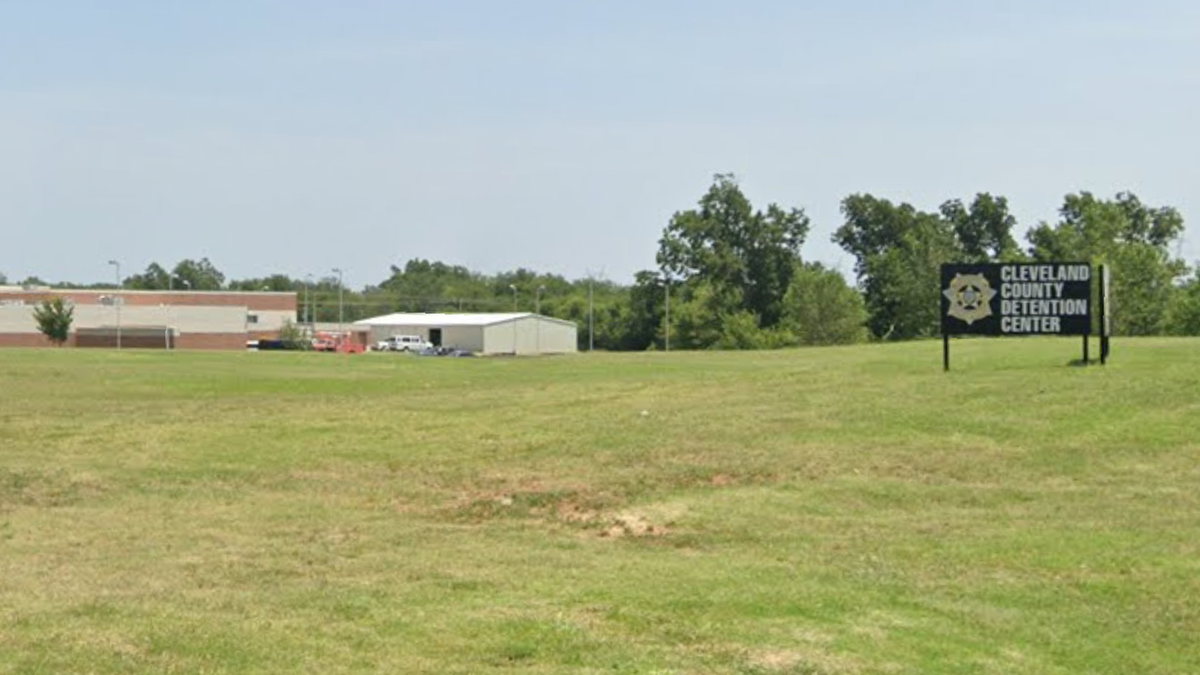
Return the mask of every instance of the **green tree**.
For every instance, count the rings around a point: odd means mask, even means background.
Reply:
[[[1165,322],[1165,330],[1168,334],[1193,336],[1200,335],[1200,265],[1196,266],[1192,276],[1174,290],[1169,302]]]
[[[1168,331],[1168,311],[1175,288],[1175,281],[1187,273],[1186,264],[1170,255],[1170,247],[1183,233],[1184,223],[1181,215],[1172,207],[1151,208],[1145,205],[1132,193],[1120,193],[1112,200],[1099,199],[1087,192],[1066,195],[1057,224],[1041,223],[1026,235],[1031,245],[1030,254],[1037,261],[1078,261],[1109,265],[1111,273],[1111,313],[1114,333],[1121,335],[1148,335]]]
[[[961,251],[961,262],[986,262],[1017,261],[1024,257],[1012,233],[1017,223],[1015,217],[1009,213],[1007,198],[993,196],[987,193],[979,193],[968,208],[958,199],[945,202],[941,208],[941,216],[951,225]]]
[[[653,314],[653,305],[649,305],[650,315],[640,324],[632,317],[631,302],[632,288],[609,280],[589,280],[585,278],[574,282],[563,296],[549,296],[553,300],[543,303],[543,313],[576,322],[578,329],[578,345],[581,351],[588,349],[588,301],[589,285],[592,292],[594,347],[598,350],[645,350],[654,339]],[[651,292],[646,294],[644,299],[653,304],[655,295]]]
[[[70,330],[73,322],[73,306],[68,305],[61,296],[56,296],[43,302],[34,309],[34,317],[39,329],[51,342],[60,347],[69,339]]]
[[[172,269],[172,274],[186,288],[198,291],[204,290],[208,291],[221,290],[225,283],[225,275],[218,270],[206,257],[198,261],[188,259],[180,262]]]
[[[776,349],[789,345],[790,335],[776,327],[764,329],[758,326],[755,315],[746,310],[740,310],[722,317],[720,333],[713,347],[719,349],[759,350],[764,349]]]
[[[663,324],[665,307],[665,290],[662,279],[659,275],[651,271],[641,271],[635,274],[634,283],[629,290],[623,309],[619,314],[624,330],[620,333],[616,348],[624,351],[635,350],[644,350],[654,346]]]
[[[745,317],[738,318],[742,325],[729,327],[729,335],[722,341],[726,328],[725,324],[737,312],[745,312],[721,297],[720,290],[706,279],[700,278],[687,285],[673,286],[670,312],[671,334],[671,347],[675,349],[708,349],[720,346],[730,348],[744,348],[750,340],[745,338]],[[665,346],[665,324],[661,324],[656,339]],[[748,315],[753,326],[757,329],[757,321],[752,315]]]
[[[1026,235],[1031,245],[1031,255],[1037,260],[1082,260],[1102,258],[1119,245],[1134,243],[1145,244],[1164,251],[1182,235],[1184,228],[1182,216],[1172,207],[1151,208],[1146,206],[1133,193],[1121,192],[1112,200],[1099,199],[1089,192],[1067,195],[1061,208],[1059,222],[1053,225],[1041,223]]]
[[[833,241],[857,257],[856,273],[868,312],[868,327],[872,335],[881,339],[907,339],[937,335],[940,328],[938,300],[941,264],[960,259],[963,255],[951,224],[939,215],[919,211],[908,204],[896,204],[868,195],[853,195],[843,200],[842,207],[845,223],[833,234]]]
[[[269,276],[236,280],[230,280],[227,285],[227,289],[248,292],[262,291],[277,292],[303,292],[304,288],[303,281],[292,279],[286,275],[277,273]]]
[[[698,208],[674,214],[659,243],[657,262],[669,277],[687,284],[698,277],[711,284],[715,296],[731,300],[733,305],[754,314],[757,326],[767,328],[777,324],[782,314],[782,302],[810,225],[808,218],[801,209],[786,210],[771,203],[765,211],[755,211],[732,175],[715,175],[713,184],[699,202]]]
[[[512,307],[512,287],[516,287],[517,311],[539,311],[543,314],[553,316],[556,306],[561,303],[574,292],[571,283],[559,275],[544,274],[522,268],[512,272],[503,272],[493,278],[493,287],[498,294],[497,299],[502,299],[507,302],[508,308]]]
[[[1112,267],[1112,280],[1110,284],[1110,300],[1114,331],[1120,335],[1154,335],[1166,332],[1171,299],[1178,292],[1174,282],[1187,271],[1181,260],[1172,260],[1166,251],[1146,243],[1127,243],[1116,248],[1103,259]]]
[[[483,277],[461,266],[420,259],[411,259],[401,268],[392,265],[390,277],[379,284],[380,291],[390,299],[394,311],[436,312],[456,310],[461,307],[480,307],[491,302],[496,297]]]
[[[304,351],[311,349],[311,340],[309,335],[295,323],[289,320],[285,320],[283,325],[280,330],[280,340],[284,349]]]
[[[866,328],[867,314],[862,295],[849,285],[840,273],[826,268],[819,263],[804,263],[797,269],[784,300],[784,316],[781,325],[792,337],[797,345],[815,345],[850,344],[865,340],[867,333]]]
[[[170,279],[167,271],[157,263],[151,263],[144,273],[131,276],[124,280],[124,287],[137,290],[167,290],[170,285]]]

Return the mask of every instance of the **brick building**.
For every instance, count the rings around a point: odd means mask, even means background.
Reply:
[[[46,300],[61,297],[74,307],[74,319],[67,345],[82,347],[116,347],[119,338],[123,348],[244,349],[248,341],[277,338],[284,324],[296,320],[297,297],[294,292],[153,291],[60,289],[0,286],[0,347],[18,346],[41,347],[51,344],[38,329],[33,314],[34,308]]]

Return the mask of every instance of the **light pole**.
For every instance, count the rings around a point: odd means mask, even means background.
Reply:
[[[170,314],[171,298],[169,294],[167,301],[165,313],[164,340],[164,349],[168,351],[171,349],[170,328]],[[173,287],[174,275],[172,272],[168,272],[168,292],[173,294]]]
[[[114,295],[114,305],[116,309],[116,346],[119,351],[122,346],[121,311],[121,300],[119,295],[122,285],[120,270],[120,263],[115,260],[109,260],[108,264],[115,266],[115,275],[117,291]]]
[[[193,287],[192,282],[187,279],[180,277],[180,281],[189,293],[192,291]],[[177,348],[177,335],[175,341],[175,345]],[[191,300],[188,304],[194,304]]]
[[[339,268],[335,268],[331,271],[338,275],[338,300],[339,304],[338,315],[339,319],[338,336],[339,345],[343,338],[344,307],[343,294],[343,271]]]

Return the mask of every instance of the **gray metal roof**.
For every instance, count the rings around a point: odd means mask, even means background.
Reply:
[[[573,322],[527,313],[469,313],[457,314],[435,313],[397,313],[355,321],[355,325],[372,326],[403,326],[426,327],[467,326],[485,326],[513,321],[518,319],[538,317],[543,320],[575,326]]]

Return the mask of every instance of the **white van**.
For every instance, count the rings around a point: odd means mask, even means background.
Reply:
[[[375,347],[376,351],[394,351],[417,352],[421,351],[427,348],[431,348],[433,345],[419,336],[411,335],[395,335],[377,343]]]

